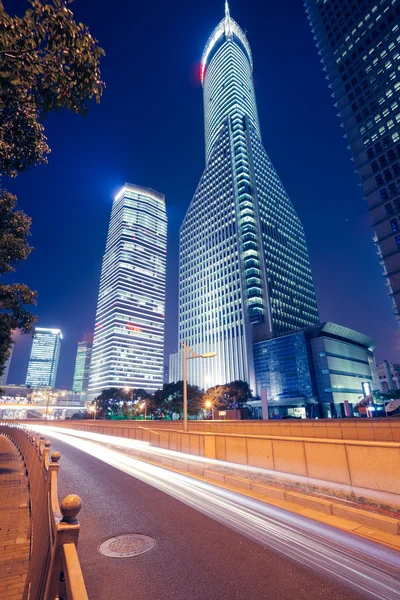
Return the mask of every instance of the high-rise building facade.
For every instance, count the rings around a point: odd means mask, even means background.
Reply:
[[[2,385],[6,385],[7,383],[8,375],[10,367],[13,352],[14,348],[14,344],[12,344],[9,350],[9,354],[4,365],[3,371],[1,375],[0,376],[0,386]]]
[[[101,274],[89,383],[89,395],[94,398],[104,389],[112,387],[127,387],[154,391],[163,386],[164,360],[164,333],[167,235],[167,220],[164,196],[152,190],[127,183],[117,195],[114,200]]]
[[[399,319],[400,297],[400,0],[305,0],[306,9],[336,106],[343,124],[349,148],[353,155],[375,231],[374,241],[377,245],[379,259],[383,267],[389,294],[392,298],[395,313]]]
[[[180,280],[179,333],[180,349],[184,341],[197,353],[217,352],[217,356],[209,361],[189,360],[188,381],[203,388],[236,380],[245,380],[255,389],[253,343],[319,322],[317,307],[304,231],[297,214],[262,144],[252,74],[253,62],[251,50],[245,34],[232,18],[226,3],[226,15],[209,38],[201,62],[201,78],[204,94],[206,166],[180,231]],[[171,377],[179,377],[175,367],[182,362],[178,355],[172,359]]]
[[[84,334],[84,339],[80,342],[78,344],[75,366],[72,391],[79,393],[88,391],[89,378],[93,341],[93,335],[88,334]]]
[[[26,384],[34,388],[39,387],[46,387],[55,388],[61,345],[62,335],[61,329],[54,329],[42,328],[36,327],[35,331],[31,351],[26,380]]]

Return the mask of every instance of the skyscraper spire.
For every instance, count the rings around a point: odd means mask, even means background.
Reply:
[[[232,35],[232,22],[231,20],[229,7],[228,0],[225,0],[225,33],[229,39]]]

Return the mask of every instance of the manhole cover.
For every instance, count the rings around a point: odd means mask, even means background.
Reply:
[[[133,557],[147,552],[154,548],[156,542],[152,537],[138,534],[127,534],[112,538],[102,543],[99,547],[99,551],[104,555],[110,557],[118,558]]]

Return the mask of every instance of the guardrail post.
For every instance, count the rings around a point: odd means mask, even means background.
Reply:
[[[54,543],[51,556],[51,560],[49,572],[49,577],[47,582],[44,600],[53,600],[56,598],[64,598],[66,590],[66,583],[65,579],[62,548],[66,544],[73,544],[76,548],[78,540],[80,526],[78,521],[77,516],[81,509],[82,505],[80,497],[76,495],[68,495],[62,502],[60,507],[62,518],[56,525]]]

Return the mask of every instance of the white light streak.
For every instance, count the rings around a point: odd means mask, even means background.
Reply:
[[[396,552],[350,534],[217,486],[132,458],[88,440],[82,439],[84,435],[92,437],[97,435],[74,431],[66,435],[56,428],[41,426],[34,428],[73,446],[126,473],[145,482],[246,536],[314,570],[340,580],[370,598],[385,600],[400,600],[400,583],[398,577],[400,565],[400,555]],[[143,448],[146,444],[129,440],[123,442],[139,444]],[[113,440],[112,436],[100,436]]]

